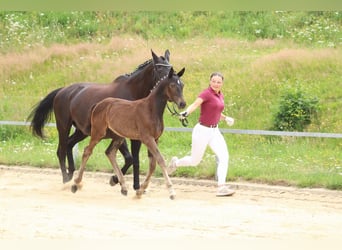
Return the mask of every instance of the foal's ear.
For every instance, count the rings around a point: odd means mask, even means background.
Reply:
[[[165,51],[165,56],[164,56],[167,61],[169,62],[170,52],[168,49]]]
[[[185,70],[185,68],[184,68],[176,74],[180,77],[184,74]]]

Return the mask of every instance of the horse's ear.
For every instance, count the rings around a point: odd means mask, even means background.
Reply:
[[[164,56],[167,61],[169,62],[170,52],[168,49],[165,51],[165,56]]]
[[[154,62],[157,62],[158,60],[158,56],[154,53],[152,49],[151,48],[152,57]]]
[[[172,78],[174,74],[174,70],[172,66],[169,72],[168,77],[168,78]]]
[[[184,68],[176,74],[180,77],[184,74],[185,70],[185,68]]]

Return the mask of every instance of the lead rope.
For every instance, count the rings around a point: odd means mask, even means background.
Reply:
[[[174,103],[172,107],[173,109],[172,111],[168,104],[167,102],[167,107],[172,116],[178,116],[179,118],[179,119],[184,127],[187,127],[188,126],[188,122],[187,118],[181,115],[175,108]]]

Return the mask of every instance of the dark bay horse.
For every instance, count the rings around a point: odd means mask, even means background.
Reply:
[[[118,177],[121,187],[121,193],[127,196],[127,189],[123,175],[116,161],[116,154],[118,149],[123,142],[124,138],[128,138],[140,141],[146,145],[148,149],[149,161],[149,169],[145,180],[140,189],[136,191],[137,196],[140,197],[148,185],[156,166],[156,161],[160,165],[172,200],[175,196],[171,181],[167,173],[165,161],[158,148],[158,139],[162,134],[164,129],[163,114],[168,101],[174,102],[179,108],[184,108],[186,104],[183,97],[183,89],[184,85],[180,79],[186,69],[184,67],[177,75],[171,67],[169,74],[157,83],[149,96],[145,98],[133,101],[116,98],[107,98],[98,103],[94,108],[91,115],[91,138],[88,146],[85,147],[80,168],[77,176],[74,180],[75,183],[72,187],[72,192],[76,192],[82,179],[86,164],[94,148],[103,138],[107,138],[109,134],[112,139],[112,146],[107,155]]]
[[[48,94],[41,102],[37,103],[27,119],[31,121],[31,127],[33,134],[43,138],[43,127],[49,121],[52,111],[54,112],[59,139],[57,153],[64,183],[68,182],[72,179],[75,168],[73,156],[73,146],[90,135],[91,126],[90,121],[91,111],[94,105],[100,101],[108,97],[113,97],[131,100],[135,100],[143,98],[147,96],[158,81],[163,77],[167,76],[172,65],[169,64],[169,58],[170,54],[169,50],[165,50],[165,55],[159,57],[151,50],[152,54],[152,58],[139,66],[134,72],[117,77],[111,84],[83,83],[75,83],[66,87],[57,89]],[[136,140],[131,140],[131,147],[132,155],[129,153],[126,142],[121,145],[120,150],[125,159],[125,164],[121,170],[124,174],[133,163],[134,189],[136,190],[140,188],[139,177],[139,154],[141,142]],[[110,153],[113,147],[112,141],[106,150],[106,154]],[[117,177],[113,176],[111,180],[112,185],[118,182]],[[71,127],[75,127],[74,133],[70,135]],[[68,172],[66,168],[66,156],[68,161]]]

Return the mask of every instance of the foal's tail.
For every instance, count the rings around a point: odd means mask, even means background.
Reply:
[[[43,138],[43,131],[42,131],[45,124],[50,120],[52,111],[53,109],[53,101],[58,92],[63,88],[59,88],[51,92],[41,101],[34,106],[33,109],[26,120],[31,121],[31,125],[30,125],[32,132],[33,135]]]

